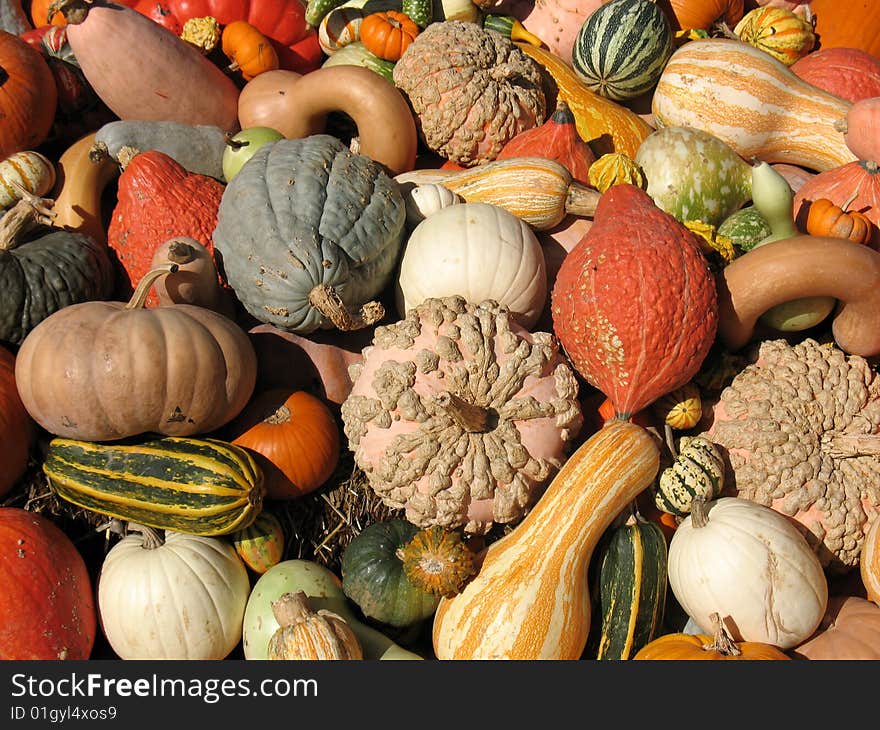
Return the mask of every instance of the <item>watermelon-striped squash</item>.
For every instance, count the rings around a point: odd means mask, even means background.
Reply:
[[[662,471],[654,492],[655,504],[660,511],[675,515],[682,516],[690,513],[693,499],[699,497],[708,502],[721,496],[724,485],[724,461],[717,447],[705,437],[681,437],[678,453],[672,465]]]
[[[665,536],[657,523],[635,517],[612,531],[601,551],[599,561],[599,607],[601,614],[600,635],[596,658],[600,660],[630,660],[640,649],[659,635],[665,610],[667,579],[667,546]]]
[[[589,89],[609,99],[620,101],[634,98],[650,90],[657,82],[673,50],[673,32],[663,11],[651,0],[616,0],[595,10],[584,23],[575,41],[572,56],[572,67]]]
[[[94,512],[156,528],[204,536],[215,536],[234,532],[250,525],[261,510],[264,490],[262,473],[250,454],[241,447],[218,440],[175,437],[129,442],[102,443],[56,438],[49,443],[43,469],[57,495],[67,501]]]

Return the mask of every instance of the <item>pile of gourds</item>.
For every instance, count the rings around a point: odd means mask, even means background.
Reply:
[[[0,0],[0,479],[0,658],[88,659],[102,639],[120,659],[864,659],[880,657],[880,149],[880,4],[722,0],[555,0],[250,0],[246,2]],[[305,559],[277,512],[331,487],[344,453],[393,517],[359,525],[336,566]],[[90,563],[60,526],[24,495],[38,481],[108,534],[106,554]]]

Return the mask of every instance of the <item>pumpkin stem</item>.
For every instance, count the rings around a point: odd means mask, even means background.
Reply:
[[[282,405],[269,416],[265,418],[265,422],[273,425],[283,423],[289,422],[291,418],[291,413],[289,408],[285,405]]]
[[[690,510],[692,527],[697,528],[704,528],[708,523],[708,512],[706,509],[706,501],[704,497],[698,495],[693,497]]]
[[[168,260],[179,265],[190,263],[196,258],[196,251],[193,246],[181,240],[174,240],[169,244],[167,256]]]
[[[673,432],[671,427],[668,423],[664,423],[664,430],[665,442],[674,460],[678,458],[678,452],[674,440]]]
[[[141,152],[139,149],[126,145],[120,148],[117,154],[116,158],[121,170],[124,171],[133,158]]]
[[[308,597],[304,591],[299,591],[295,592],[288,592],[284,594],[279,598],[271,603],[272,612],[280,627],[287,627],[295,625],[306,619],[309,615],[313,613],[308,602]]]
[[[50,199],[41,198],[31,193],[12,179],[7,182],[19,191],[21,197],[12,208],[7,211],[0,221],[0,250],[8,251],[15,247],[24,233],[40,225],[50,225],[57,214],[50,208],[55,202]]]
[[[565,208],[566,213],[578,216],[592,218],[595,212],[598,201],[601,195],[597,190],[588,186],[573,180],[569,185],[566,193]]]
[[[309,292],[309,303],[329,319],[336,328],[342,331],[351,331],[364,328],[377,322],[384,316],[385,312],[383,305],[375,301],[366,302],[358,312],[352,312],[347,307],[333,287],[323,284],[318,284]]]
[[[177,263],[170,263],[160,265],[144,274],[128,302],[123,309],[129,310],[143,308],[145,303],[146,297],[150,287],[159,277],[169,273],[175,273],[180,269]]]
[[[92,0],[55,0],[49,5],[47,13],[46,24],[50,23],[52,18],[56,12],[60,12],[64,17],[67,24],[78,24],[84,21],[92,4]]]
[[[710,617],[714,630],[713,642],[710,644],[704,644],[703,649],[709,651],[715,651],[725,656],[740,656],[742,652],[729,634],[719,613],[715,612]]]
[[[822,437],[820,444],[823,452],[833,458],[846,458],[864,456],[880,456],[880,434],[836,433],[825,433]]]
[[[442,392],[434,398],[434,402],[464,430],[470,433],[486,433],[494,428],[492,421],[490,410],[473,404],[450,392]]]
[[[90,148],[88,152],[89,161],[95,164],[99,164],[109,156],[109,150],[107,146],[104,142],[95,142]]]
[[[139,532],[142,536],[142,547],[147,550],[152,550],[162,546],[164,543],[164,539],[156,529],[145,525],[129,523],[129,532]]]
[[[741,40],[739,36],[730,28],[726,21],[720,20],[714,24],[713,29],[718,31],[723,37],[736,40]]]
[[[834,121],[833,126],[835,130],[845,135],[848,131],[848,120],[844,117]]]
[[[863,175],[860,179],[858,184],[853,192],[844,202],[841,207],[841,211],[844,213],[848,213],[848,208],[858,196],[863,182],[864,182],[865,178]]]

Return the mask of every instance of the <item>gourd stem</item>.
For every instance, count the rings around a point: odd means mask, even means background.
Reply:
[[[664,432],[666,444],[669,449],[673,459],[677,459],[678,455],[671,426],[667,422],[664,425]]]
[[[864,456],[880,456],[880,434],[836,433],[827,433],[822,436],[821,444],[822,452],[833,458],[846,458]]]
[[[450,392],[444,392],[434,397],[434,402],[439,406],[465,431],[471,433],[486,433],[494,427],[490,422],[490,413],[488,409],[473,404]]]
[[[120,147],[116,157],[116,160],[119,165],[121,170],[124,171],[133,158],[142,152],[134,147],[127,145]]]
[[[0,250],[7,251],[15,247],[24,233],[39,225],[50,225],[56,214],[50,207],[54,204],[53,200],[40,198],[25,189],[14,180],[7,181],[16,188],[23,197],[0,218]]]
[[[307,618],[311,611],[306,593],[302,591],[284,593],[280,598],[271,603],[272,612],[279,625],[283,627],[293,626]]]
[[[719,613],[715,612],[710,617],[714,630],[713,642],[710,644],[704,644],[703,649],[709,651],[715,651],[725,656],[740,656],[742,652],[729,634]]]
[[[844,202],[841,207],[841,211],[844,213],[848,213],[848,207],[855,201],[859,194],[861,189],[862,184],[866,178],[862,176],[858,184],[853,192]]]
[[[309,303],[330,320],[335,327],[342,331],[351,331],[364,328],[377,322],[384,316],[385,312],[383,305],[375,301],[366,302],[358,312],[351,312],[333,287],[323,284],[318,284],[309,292]]]
[[[704,497],[700,496],[696,496],[692,498],[690,511],[691,517],[691,523],[694,528],[704,528],[708,523],[708,513],[706,509],[706,501]]]
[[[601,194],[595,189],[573,180],[569,185],[566,193],[565,208],[566,213],[578,216],[591,218],[594,214]]]
[[[168,273],[175,273],[180,269],[177,263],[170,263],[166,264],[162,264],[144,274],[133,293],[129,301],[123,309],[130,310],[143,308],[149,289],[157,278]]]
[[[273,425],[283,423],[290,421],[291,415],[290,410],[286,405],[282,405],[269,416],[265,420],[266,422]]]
[[[139,525],[129,525],[129,531],[138,532],[142,535],[142,547],[147,550],[152,550],[162,546],[164,544],[164,540],[157,530],[149,526],[137,524]]]
[[[48,24],[56,12],[60,12],[64,17],[67,24],[78,24],[84,21],[92,4],[92,0],[53,0],[53,2],[49,5],[45,22]]]
[[[240,139],[242,140],[235,139],[233,134],[227,132],[225,136],[225,145],[235,150],[241,149],[243,147],[250,145],[250,140]]]
[[[182,240],[174,240],[169,244],[167,256],[168,260],[179,265],[190,263],[196,259],[196,251],[194,247]]]

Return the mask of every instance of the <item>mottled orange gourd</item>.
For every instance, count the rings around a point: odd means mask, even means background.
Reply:
[[[126,296],[151,267],[155,250],[170,238],[185,236],[195,239],[213,253],[212,235],[217,223],[217,213],[224,188],[223,184],[213,178],[189,172],[171,157],[157,150],[150,150],[134,156],[119,177],[116,203],[108,229],[108,244],[115,251],[121,265],[118,272],[117,295]],[[158,306],[158,296],[151,290],[146,299],[146,306]]]
[[[552,293],[553,328],[579,374],[609,397],[619,417],[626,418],[654,402],[658,397],[685,384],[696,374],[714,339],[718,320],[715,284],[695,236],[674,218],[657,207],[645,191],[628,183],[611,187],[599,200],[591,229],[562,262]]]

